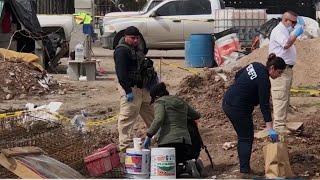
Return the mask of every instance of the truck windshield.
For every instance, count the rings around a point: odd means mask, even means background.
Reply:
[[[163,1],[161,0],[151,0],[147,2],[141,9],[141,11],[145,13],[152,9],[152,8],[156,6]]]

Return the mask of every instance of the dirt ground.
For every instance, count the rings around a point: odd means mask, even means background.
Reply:
[[[40,105],[55,101],[61,101],[63,104],[59,112],[63,115],[71,118],[82,110],[86,110],[91,118],[101,119],[115,115],[119,112],[119,94],[117,90],[117,84],[113,61],[112,57],[96,57],[101,61],[99,66],[106,71],[106,75],[98,76],[98,80],[90,82],[69,80],[67,74],[53,74],[54,79],[59,82],[63,88],[60,93],[44,95],[32,95],[17,99],[9,100],[0,100],[0,112],[16,109],[22,109],[28,102]],[[318,114],[320,111],[320,97],[309,97],[305,95],[291,97],[291,105],[296,108],[290,110],[288,121],[300,121],[304,122],[304,132],[298,136],[290,136],[286,139],[289,145],[290,160],[294,173],[300,177],[315,177],[319,176],[320,170],[320,132],[319,128],[320,124],[320,119]],[[210,170],[208,158],[203,152],[201,156],[205,163],[206,167],[209,172],[209,178],[213,177],[220,178],[237,178],[238,168],[239,167],[236,147],[225,151],[222,147],[225,142],[229,142],[236,141],[236,136],[231,124],[223,114],[215,116],[215,112],[204,112],[201,106],[195,105],[197,110],[208,115],[205,121],[200,122],[200,131],[205,142],[213,158],[214,166],[214,170]],[[190,71],[178,67],[184,67],[184,59],[163,59],[160,67],[160,59],[155,59],[156,68],[159,73],[161,68],[161,80],[168,84],[169,89],[172,94],[178,92],[181,81],[188,75],[192,75],[194,71]],[[251,161],[251,166],[258,175],[263,176],[264,172],[264,163],[262,149],[263,145],[267,144],[266,140],[255,140],[253,150]],[[263,123],[262,116],[258,108],[254,117],[255,125],[255,129],[259,130],[263,128]],[[142,136],[144,127],[141,121],[134,130],[137,130],[136,135]],[[220,95],[211,103],[216,107],[220,106],[223,95]],[[213,89],[199,89],[195,84],[193,90],[205,93]],[[66,60],[64,60],[61,66],[61,72],[66,72]],[[106,126],[113,128],[116,126],[116,121]],[[202,72],[203,68],[195,70]],[[209,102],[208,106],[211,106]]]

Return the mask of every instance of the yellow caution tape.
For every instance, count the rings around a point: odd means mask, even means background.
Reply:
[[[89,119],[86,124],[88,126],[100,126],[112,123],[116,121],[118,116],[114,116],[109,118],[101,120],[95,120]],[[6,120],[8,118],[16,117],[20,116],[24,113],[26,113],[29,111],[16,111],[18,112],[13,112],[0,114],[0,121],[2,120]],[[60,121],[70,122],[71,120],[71,119],[62,115],[57,113],[53,113],[48,111],[45,112],[54,116]]]
[[[88,123],[87,121],[86,126],[100,126],[112,123],[118,120],[117,119],[118,116],[114,116],[106,119],[100,120],[88,120]]]
[[[114,116],[106,119],[98,120],[88,119],[87,124],[86,122],[86,126],[100,126],[111,123],[117,120],[117,116]],[[71,121],[71,119],[57,113],[49,113],[55,116],[60,120],[66,121],[69,122]]]
[[[17,112],[13,112],[0,114],[0,120],[4,118],[16,117],[21,115],[26,111],[15,111]]]
[[[320,90],[314,89],[294,89],[294,88],[289,91],[292,93],[297,93],[308,94],[312,96],[320,96]]]
[[[182,67],[178,65],[173,63],[169,63],[161,62],[163,64],[173,67],[183,70],[187,71],[193,74],[198,74],[201,70],[202,69],[190,68]]]

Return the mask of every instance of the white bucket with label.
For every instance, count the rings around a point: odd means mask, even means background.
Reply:
[[[176,160],[175,162],[176,157],[175,152],[175,148],[152,148],[151,151],[151,179],[172,179],[176,178]]]
[[[146,149],[139,150],[130,148],[128,149],[126,149],[126,153],[125,164],[126,174],[127,178],[140,179],[144,179],[149,178],[150,172],[150,150]]]

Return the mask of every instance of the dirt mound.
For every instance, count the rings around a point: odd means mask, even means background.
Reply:
[[[38,70],[31,65],[24,62],[18,62],[4,61],[0,60],[0,82],[1,86],[0,91],[0,99],[4,99],[9,100],[15,98],[23,98],[29,95],[41,95],[49,93],[58,88],[58,83],[49,78],[45,73]],[[42,81],[42,86],[38,81]]]
[[[315,39],[310,39],[296,42],[297,56],[297,62],[294,68],[294,74],[293,85],[294,87],[301,86],[316,86],[320,84],[319,74],[320,72],[320,61],[319,57],[320,51],[320,38]],[[236,63],[227,65],[224,69],[229,70],[234,66],[239,66],[243,67],[252,62],[260,62],[264,64],[267,60],[268,52],[268,46],[261,48],[254,51],[250,54],[238,60]]]
[[[196,110],[200,112],[202,116],[201,121],[201,125],[209,125],[208,128],[210,128],[213,126],[218,126],[225,122],[219,120],[227,120],[222,110],[221,105],[224,93],[230,85],[230,83],[234,76],[234,74],[230,73],[226,73],[226,82],[216,71],[212,70],[208,70],[203,73],[199,75],[198,74],[189,76],[183,79],[178,90],[177,95],[181,97],[192,105]],[[215,121],[215,123],[209,123],[211,119],[215,119],[220,121]]]
[[[197,111],[201,113],[202,117],[199,122],[201,134],[204,142],[208,147],[209,151],[212,155],[216,167],[212,170],[208,170],[210,175],[218,175],[218,178],[238,178],[236,172],[239,167],[239,162],[236,147],[225,151],[222,147],[225,142],[236,142],[237,138],[234,129],[222,110],[221,105],[225,91],[233,81],[234,74],[238,69],[234,69],[231,73],[225,73],[228,81],[224,81],[215,71],[209,70],[199,75],[186,76],[181,83],[177,95],[181,97],[192,105]],[[294,135],[287,137],[286,141],[289,146],[290,161],[293,171],[300,177],[313,177],[319,175],[319,128],[317,128],[319,124],[319,118],[315,115],[304,117],[302,112],[295,112],[297,118],[292,119],[292,121],[299,121],[305,123],[305,128],[302,134],[295,136]],[[262,149],[269,141],[266,139],[256,139],[252,149],[251,164],[253,169],[259,176],[264,177],[264,159]],[[253,113],[254,127],[255,133],[265,127],[262,114],[257,107]],[[209,164],[205,154],[201,154],[205,164]]]

